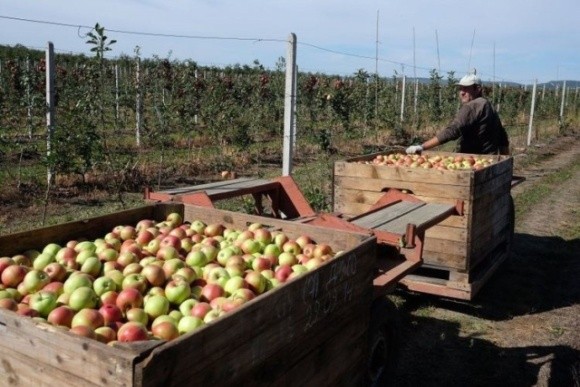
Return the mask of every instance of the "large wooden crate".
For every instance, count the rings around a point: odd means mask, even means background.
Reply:
[[[334,210],[348,217],[358,215],[369,210],[388,188],[404,190],[427,202],[456,204],[458,200],[463,203],[464,214],[452,216],[427,231],[423,250],[424,268],[416,275],[407,277],[403,283],[414,289],[430,293],[465,299],[471,299],[502,260],[507,257],[512,224],[510,215],[511,201],[510,192],[514,159],[508,156],[492,156],[495,162],[486,168],[477,171],[467,170],[442,171],[431,169],[377,165],[365,163],[377,156],[374,154],[336,162],[334,168]],[[441,152],[425,152],[425,155],[460,156],[465,157],[469,155]]]
[[[369,324],[372,298],[372,279],[376,246],[376,239],[368,235],[324,229],[297,223],[175,203],[162,203],[81,221],[0,237],[0,256],[16,254],[29,248],[40,248],[51,242],[64,242],[77,237],[97,238],[118,224],[135,224],[139,219],[150,218],[162,221],[169,212],[183,212],[185,220],[201,219],[206,222],[219,222],[231,227],[244,227],[251,223],[260,222],[274,229],[280,229],[292,237],[307,233],[320,242],[324,241],[345,253],[317,269],[260,296],[227,315],[171,342],[150,341],[133,344],[108,345],[75,335],[65,330],[0,309],[0,385],[21,386],[65,385],[70,386],[152,386],[179,385],[198,386],[247,385],[359,385],[364,375],[367,350],[367,328]]]

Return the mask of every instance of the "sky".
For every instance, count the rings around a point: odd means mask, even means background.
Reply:
[[[0,44],[12,46],[18,44],[44,50],[50,40],[58,53],[69,52],[91,55],[86,35],[97,22],[104,27],[109,38],[117,40],[105,57],[112,58],[122,55],[167,58],[171,60],[191,60],[202,66],[252,65],[256,60],[267,68],[275,69],[280,58],[286,57],[290,35],[295,33],[297,41],[296,61],[300,71],[342,75],[352,75],[360,70],[385,76],[429,77],[430,70],[437,69],[445,78],[451,70],[459,78],[474,68],[484,81],[530,83],[567,80],[580,80],[580,2],[576,0],[489,0],[485,2],[472,2],[449,0],[294,0],[290,1],[264,0],[104,0],[98,1],[46,0],[0,0]]]

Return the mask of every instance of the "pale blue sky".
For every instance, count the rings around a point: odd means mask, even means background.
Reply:
[[[296,33],[298,42],[297,62],[301,71],[351,75],[361,68],[373,74],[375,70],[378,10],[378,71],[383,76],[392,76],[395,71],[411,76],[429,77],[429,69],[440,68],[443,75],[448,71],[455,71],[457,76],[463,75],[471,67],[476,67],[484,80],[502,80],[526,83],[568,79],[580,80],[580,2],[576,0],[489,0],[485,2],[470,2],[450,0],[361,0],[357,1],[329,0],[258,1],[254,0],[101,0],[96,2],[61,0],[1,0],[0,5],[0,44],[11,45],[19,44],[36,48],[46,47],[47,41],[52,41],[58,51],[90,54],[84,36],[97,21],[108,30],[107,36],[118,41],[109,57],[122,54],[133,55],[135,47],[139,45],[142,57],[156,56],[174,59],[191,59],[202,65],[251,65],[256,59],[269,68],[274,68],[278,58],[286,55],[286,40],[291,32]],[[121,33],[121,31],[205,37],[250,38],[250,40],[206,39],[149,36]],[[74,27],[23,21],[14,18],[65,24]]]

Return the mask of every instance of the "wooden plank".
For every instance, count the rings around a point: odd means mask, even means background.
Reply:
[[[209,183],[190,186],[180,187],[159,191],[159,192],[171,195],[183,194],[204,191],[219,189],[224,189],[247,188],[253,186],[269,183],[270,181],[264,179],[256,178],[251,178],[244,177],[236,179],[220,181],[216,182]]]
[[[405,234],[408,223],[416,225],[418,229],[422,229],[436,218],[450,212],[455,207],[444,204],[440,204],[430,203],[416,208],[409,212],[384,224],[377,227],[378,229],[396,234]]]
[[[447,185],[456,186],[471,186],[472,171],[443,171],[432,169],[415,168],[396,166],[377,165],[351,162],[345,162],[337,161],[335,164],[334,176],[349,177],[356,177],[362,179],[377,179],[389,181],[405,182],[414,181],[421,181],[427,184]]]
[[[445,239],[453,241],[462,242],[467,244],[469,242],[467,229],[464,227],[456,227],[446,226],[441,223],[426,230],[425,234],[425,238],[440,239]]]
[[[362,217],[352,220],[352,223],[368,229],[377,229],[384,225],[410,213],[425,205],[425,203],[414,203],[402,201],[370,213],[366,214]]]
[[[471,198],[471,191],[469,186],[460,186],[436,184],[432,184],[414,181],[403,181],[372,179],[362,179],[354,177],[335,176],[334,185],[345,188],[379,192],[384,191],[389,188],[411,191],[414,195],[421,195],[453,199],[460,199],[467,200]]]

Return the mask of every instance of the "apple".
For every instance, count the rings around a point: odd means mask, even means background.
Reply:
[[[191,289],[188,281],[177,279],[173,280],[169,281],[165,287],[165,296],[170,303],[177,305],[181,304],[184,301],[191,296]]]
[[[163,321],[151,328],[151,332],[154,337],[163,340],[170,341],[178,337],[181,333],[176,326],[172,323],[168,321]]]
[[[209,323],[217,319],[222,316],[223,313],[220,311],[215,309],[211,309],[205,316],[204,319],[204,323]]]
[[[70,329],[69,332],[76,334],[80,336],[96,340],[97,338],[95,331],[91,328],[92,327],[79,325],[80,326],[74,326],[76,327]]]
[[[198,317],[189,315],[191,316],[185,316],[178,322],[177,331],[182,335],[194,331],[204,325],[204,320]]]
[[[157,254],[161,246],[160,241],[160,239],[154,238],[156,239],[152,239],[147,245],[143,247],[143,251],[144,250],[150,254],[155,255]]]
[[[135,226],[136,231],[139,232],[147,229],[154,226],[155,225],[155,221],[151,219],[141,219],[143,220],[139,220]]]
[[[151,264],[144,266],[140,273],[146,278],[148,283],[153,287],[158,286],[162,286],[166,283],[166,278],[164,270],[158,265]]]
[[[61,248],[61,246],[55,243],[48,243],[43,249],[41,253],[42,254],[48,254],[54,257]]]
[[[116,300],[118,296],[118,292],[115,290],[109,290],[111,291],[107,291],[100,296],[100,301],[102,305],[108,304],[112,304],[114,305],[116,304]]]
[[[148,332],[144,324],[137,322],[129,321],[120,327],[117,333],[117,340],[120,342],[130,342],[148,340]]]
[[[190,229],[194,230],[197,234],[204,234],[205,228],[206,228],[206,224],[203,221],[199,220],[195,219],[197,220],[192,221],[190,225]]]
[[[36,292],[42,288],[50,282],[50,277],[44,271],[33,269],[26,273],[25,277],[23,278],[22,283],[26,293],[32,293]]]
[[[13,311],[17,311],[18,307],[18,303],[12,298],[0,298],[0,309],[4,309]]]
[[[181,214],[176,212],[171,212],[173,213],[168,214],[166,218],[166,220],[169,224],[172,227],[176,227],[182,224],[183,222],[183,218]]]
[[[280,265],[290,265],[290,266],[294,265],[298,263],[298,259],[297,259],[295,254],[290,252],[282,252],[278,257],[279,266]]]
[[[269,259],[263,256],[259,257],[256,257],[252,262],[252,269],[255,271],[262,272],[260,271],[268,270],[272,268],[272,261]]]
[[[22,282],[26,275],[28,271],[26,267],[16,264],[15,265],[11,265],[5,268],[0,278],[4,286],[9,287],[15,288]]]
[[[68,304],[73,310],[78,311],[82,309],[89,308],[95,308],[99,302],[99,298],[95,292],[91,287],[81,287],[74,290],[70,295]]]
[[[158,295],[153,295],[148,297],[144,303],[144,310],[147,314],[150,321],[152,321],[161,315],[169,314],[170,304],[169,300],[165,297]]]
[[[207,302],[199,302],[193,306],[189,315],[203,319],[208,312],[212,309],[211,305]]]
[[[164,261],[162,268],[165,274],[166,278],[170,278],[181,268],[185,267],[185,262],[178,258],[174,258],[169,260]]]
[[[266,289],[266,278],[262,276],[259,272],[255,271],[250,271],[246,273],[244,278],[247,284],[249,289],[253,291],[254,293],[259,294],[263,293]]]
[[[206,255],[200,250],[192,250],[186,255],[185,259],[185,263],[189,266],[194,267],[192,266],[202,267],[208,263],[209,261]]]
[[[138,322],[144,325],[146,327],[149,321],[149,317],[143,308],[130,308],[125,313],[127,321],[131,321]]]
[[[32,267],[36,270],[42,270],[49,264],[56,261],[55,255],[47,253],[42,253],[36,257],[32,262]]]
[[[315,269],[324,263],[324,260],[320,257],[314,257],[310,259],[303,265],[310,271],[311,271]]]
[[[264,245],[268,245],[268,244],[272,243],[272,235],[270,231],[267,229],[262,227],[253,231],[254,235],[254,239]]]
[[[196,305],[200,302],[196,299],[192,298],[188,298],[180,304],[178,308],[181,313],[183,316],[187,315],[191,315],[191,311],[195,305]]]
[[[151,328],[162,322],[167,321],[171,322],[172,323],[177,326],[177,320],[175,320],[175,318],[169,315],[162,315],[156,318],[155,318],[151,324]]]
[[[205,279],[209,283],[214,283],[219,285],[223,287],[227,281],[230,277],[230,276],[228,272],[224,267],[218,266],[210,269]]]
[[[46,318],[52,310],[57,307],[57,297],[54,293],[46,291],[40,291],[31,295],[29,302],[30,307],[38,312],[40,316]]]
[[[139,273],[133,273],[125,276],[122,282],[121,288],[123,289],[134,288],[138,290],[142,294],[144,294],[148,286],[148,282],[145,276]]]
[[[95,279],[93,283],[93,289],[97,295],[98,296],[100,297],[105,293],[109,291],[115,291],[117,290],[117,286],[113,279],[109,277],[103,276]]]
[[[104,273],[104,276],[111,278],[115,283],[117,287],[117,289],[122,289],[122,283],[124,279],[124,275],[123,274],[120,270],[114,269]]]
[[[236,277],[229,278],[224,285],[224,291],[227,296],[228,296],[235,292],[236,290],[247,287],[247,284],[244,278],[236,276]]]
[[[223,312],[230,312],[239,307],[245,303],[245,300],[244,300],[240,298],[232,299],[228,298],[222,305],[221,307]]]
[[[57,297],[64,293],[64,284],[61,282],[57,281],[53,281],[51,282],[50,282],[42,288],[42,291],[46,291],[54,293]]]
[[[299,236],[295,239],[295,241],[301,248],[302,249],[308,244],[315,244],[314,240],[308,235],[304,234]]]
[[[151,241],[155,239],[155,235],[150,230],[146,229],[141,229],[143,230],[139,231],[134,241],[142,247],[146,247]]]
[[[108,247],[101,250],[97,250],[97,256],[101,262],[112,262],[117,260],[119,255],[119,253],[116,249],[111,247]]]
[[[197,279],[197,272],[192,268],[188,266],[187,266],[180,268],[172,275],[172,279],[175,279],[176,277],[180,277],[186,280],[189,284],[193,283],[194,280]]]
[[[220,297],[224,295],[224,289],[219,285],[215,283],[208,283],[201,289],[200,300],[209,302],[214,299],[218,297]]]
[[[143,306],[143,295],[135,288],[128,288],[120,291],[117,297],[116,301],[116,305],[124,312],[131,308],[137,308]]]
[[[117,337],[116,331],[111,327],[109,326],[102,326],[95,329],[94,332],[98,341],[106,344],[115,341]]]
[[[294,240],[287,240],[282,246],[282,252],[290,253],[296,255],[302,252],[302,250],[299,244]]]
[[[286,242],[289,241],[289,238],[285,233],[281,232],[276,232],[274,233],[273,234],[273,242],[281,249]]]
[[[121,321],[123,318],[123,313],[120,308],[113,304],[103,304],[98,310],[102,317],[104,321],[103,325],[108,325],[113,322]]]
[[[104,318],[99,311],[99,310],[91,308],[83,308],[76,313],[73,318],[71,322],[71,328],[78,326],[87,326],[92,328],[93,330],[104,325]]]
[[[201,246],[201,251],[207,258],[208,262],[216,261],[219,250],[220,249],[216,246],[208,243],[203,243],[202,242],[203,246]]]
[[[207,225],[204,230],[204,235],[208,237],[214,237],[220,235],[222,235],[225,228],[222,224],[214,223]]]
[[[121,270],[124,276],[126,276],[130,274],[138,274],[142,272],[143,267],[140,263],[134,262],[132,263],[131,263],[126,266]]]
[[[173,258],[179,255],[178,252],[181,247],[181,242],[180,238],[174,235],[168,234],[163,237],[160,241],[160,248],[156,256],[161,259],[168,259]],[[166,255],[169,258],[165,258]]]
[[[235,255],[235,252],[233,246],[230,246],[220,249],[216,257],[217,261],[220,265],[225,266],[229,258]]]
[[[56,307],[48,314],[47,321],[48,322],[54,325],[60,326],[64,326],[70,328],[71,326],[72,320],[76,312],[71,308],[67,305],[61,305]]]
[[[114,261],[107,261],[103,263],[102,271],[104,275],[105,274],[110,271],[113,270],[120,270],[123,268],[118,262]]]
[[[31,267],[32,265],[32,258],[26,255],[22,254],[19,254],[14,256],[13,255],[12,259],[16,265],[19,265],[27,267]]]
[[[7,267],[15,264],[12,258],[11,257],[3,256],[5,257],[0,257],[0,277],[5,268]]]
[[[278,245],[274,243],[269,243],[271,244],[266,244],[264,248],[263,249],[263,254],[265,255],[278,257],[282,251],[282,250]]]
[[[47,265],[43,270],[46,274],[47,273],[51,281],[56,281],[63,282],[65,281],[68,274],[66,268],[61,264],[57,262],[52,262]]]
[[[102,267],[102,264],[98,257],[94,256],[90,256],[92,257],[87,257],[87,258],[81,265],[80,271],[88,274],[94,277],[97,277],[101,271]]]
[[[315,246],[313,253],[313,257],[317,257],[319,258],[325,255],[329,255],[333,254],[333,251],[330,245],[324,243],[320,243]]]
[[[71,295],[74,290],[83,287],[87,287],[92,288],[92,278],[88,274],[84,273],[77,272],[70,275],[69,276],[64,283],[64,293]]]
[[[256,240],[254,239],[247,239],[242,242],[242,243],[240,247],[244,253],[248,254],[252,254],[259,253],[262,249],[262,244]]]
[[[130,251],[122,251],[124,252],[120,252],[117,258],[116,262],[123,267],[125,267],[132,263],[136,263],[139,262],[139,257],[134,253]]]
[[[286,265],[281,265],[276,268],[274,277],[280,282],[282,283],[286,282],[290,275],[292,274],[293,270],[291,265],[290,265],[284,264]]]

